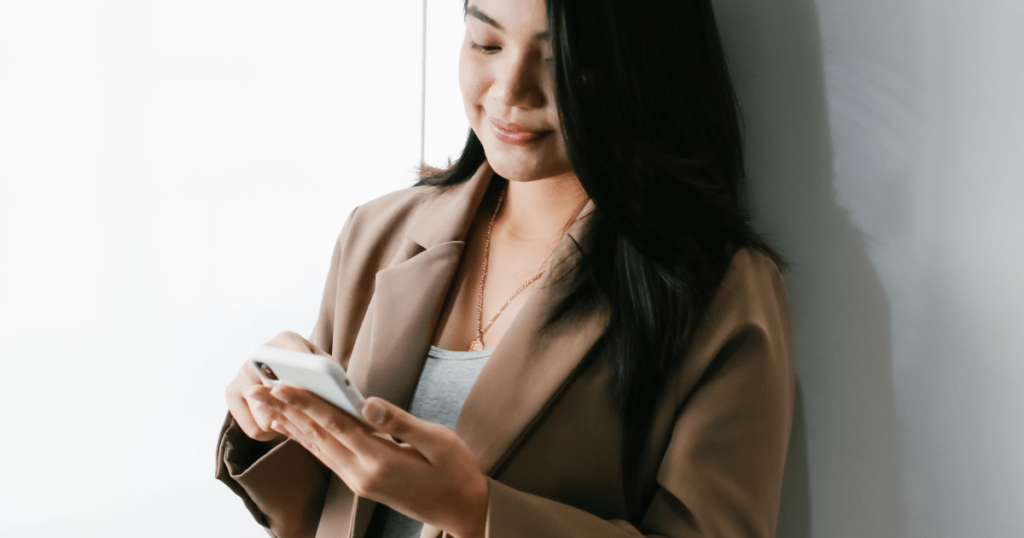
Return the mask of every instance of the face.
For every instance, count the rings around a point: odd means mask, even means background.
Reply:
[[[500,176],[513,181],[528,181],[574,174],[564,144],[555,101],[551,48],[544,0],[470,0],[466,17],[466,32],[460,56],[460,85],[470,126],[482,143],[489,163]]]

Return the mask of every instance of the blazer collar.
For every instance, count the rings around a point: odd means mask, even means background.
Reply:
[[[587,218],[595,208],[590,200],[566,236],[561,242],[545,275],[536,283],[537,287],[493,351],[469,393],[455,425],[455,431],[475,455],[481,470],[488,476],[495,476],[528,432],[542,419],[545,411],[568,384],[583,364],[583,359],[606,329],[610,311],[603,306],[560,323],[553,330],[545,331],[543,327],[552,310],[564,296],[563,279],[557,278],[557,260],[576,258]],[[425,524],[419,538],[439,538],[443,531]]]
[[[443,189],[410,223],[404,244],[390,266],[377,273],[373,297],[359,337],[369,339],[366,348],[357,343],[349,365],[349,375],[366,396],[379,396],[404,407],[408,405],[421,371],[448,290],[455,275],[472,220],[494,174],[486,161],[470,179],[459,185]],[[552,262],[494,351],[473,385],[454,428],[475,455],[483,472],[493,476],[527,430],[541,417],[548,404],[565,387],[607,325],[608,313],[603,307],[561,323],[554,332],[541,330],[552,309],[565,294],[557,274],[559,260],[575,258],[593,203],[589,201],[553,255]],[[357,537],[364,533],[375,503],[358,498],[348,513],[349,532]],[[438,530],[425,526],[422,537],[437,536]]]
[[[454,429],[477,456],[481,470],[489,475],[497,474],[505,458],[512,453],[518,441],[541,417],[548,404],[558,395],[581,365],[582,360],[607,327],[610,312],[603,306],[565,320],[546,331],[544,326],[553,309],[565,296],[564,283],[571,279],[558,273],[560,261],[577,259],[587,218],[595,208],[591,200],[579,215],[576,221],[555,252],[551,264],[491,355],[471,389]]]
[[[416,383],[449,287],[457,271],[467,234],[477,209],[494,174],[488,163],[484,162],[467,182],[424,195],[433,197],[409,219],[404,240],[388,267],[376,272],[373,296],[349,363],[349,376],[366,396],[378,396],[403,407],[408,405]]]
[[[488,162],[484,161],[471,178],[460,184],[448,187],[443,187],[430,204],[412,218],[406,238],[426,249],[451,241],[463,241],[467,235],[477,209],[483,198],[494,174]]]

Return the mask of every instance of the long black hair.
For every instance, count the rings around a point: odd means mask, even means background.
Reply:
[[[625,486],[634,493],[636,466],[667,377],[687,353],[689,331],[702,318],[737,248],[752,247],[766,252],[781,265],[781,260],[753,231],[739,191],[743,173],[741,129],[736,101],[709,0],[546,0],[552,43],[556,100],[568,153],[578,179],[596,207],[590,221],[565,295],[549,319],[549,327],[602,301],[611,308],[610,324],[592,354],[609,361],[610,392],[622,416],[625,437],[623,449]],[[451,185],[467,180],[485,160],[484,149],[472,130],[460,158],[447,169],[422,177],[420,185]]]

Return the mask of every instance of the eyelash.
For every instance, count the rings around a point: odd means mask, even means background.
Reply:
[[[496,53],[500,51],[500,47],[494,46],[484,46],[472,41],[471,42],[471,48],[480,52],[484,54],[492,54]],[[545,63],[549,64],[553,64],[553,58],[546,58]]]
[[[500,47],[492,46],[483,46],[475,42],[471,42],[471,46],[473,49],[485,54],[492,54],[498,52],[500,49]]]

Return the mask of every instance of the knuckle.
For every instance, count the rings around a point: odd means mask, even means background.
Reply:
[[[277,335],[266,344],[268,346],[297,351],[307,351],[308,349],[305,343],[305,339],[300,335],[292,331],[283,331]]]
[[[285,339],[289,341],[301,341],[303,340],[302,336],[293,331],[287,330],[279,333],[278,337]]]
[[[324,429],[331,434],[340,435],[344,434],[349,428],[347,421],[342,418],[336,416],[332,416],[326,420],[324,425]]]
[[[314,456],[319,453],[319,448],[316,442],[308,438],[300,438],[299,441],[302,446],[309,452]]]
[[[267,397],[262,391],[263,389],[259,386],[254,386],[242,396],[251,408],[258,408],[267,412],[275,410],[279,407],[276,399]]]
[[[258,392],[261,385],[250,385],[243,393],[245,398],[250,399],[254,397]]]
[[[451,443],[459,444],[463,444],[462,440],[452,429],[442,427],[443,435],[445,439]]]
[[[322,434],[318,427],[312,426],[308,426],[303,428],[303,433],[311,442],[316,443],[321,442],[323,438]]]
[[[265,406],[263,406],[258,402],[251,401],[246,399],[244,402],[249,411],[249,414],[256,419],[267,414],[266,411]]]
[[[265,414],[254,414],[254,418],[258,427],[263,432],[269,432],[273,431],[270,426],[272,419],[269,415]]]
[[[401,437],[405,436],[411,429],[410,425],[407,421],[403,420],[391,420],[386,422],[387,428],[393,435]]]
[[[426,431],[428,440],[427,443],[434,445],[450,446],[453,441],[452,431],[440,425],[430,425]]]
[[[450,434],[454,434],[454,432],[448,428],[440,424],[432,423],[428,423],[427,428],[427,432],[433,436],[448,439],[452,438]]]
[[[285,385],[279,384],[272,390],[271,394],[281,401],[291,406],[304,411],[308,410],[309,406],[309,401],[305,396],[304,391]]]

